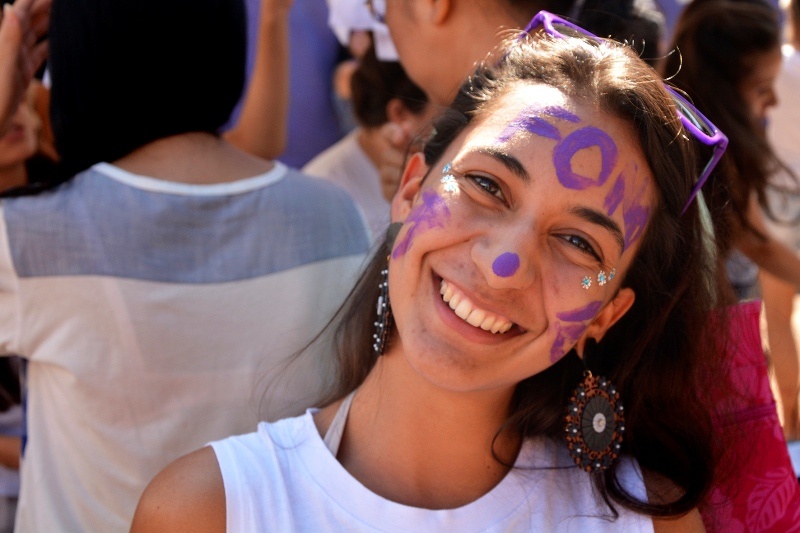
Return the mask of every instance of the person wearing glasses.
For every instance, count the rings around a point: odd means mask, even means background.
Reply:
[[[696,508],[710,489],[715,470],[715,443],[705,391],[722,387],[720,354],[705,328],[722,296],[716,289],[714,265],[696,194],[707,172],[697,150],[698,143],[724,144],[714,125],[663,85],[661,78],[628,48],[590,35],[544,11],[533,20],[529,31],[509,40],[464,83],[452,104],[435,123],[435,133],[407,165],[392,207],[393,224],[337,318],[330,393],[303,416],[260,425],[255,433],[218,441],[173,463],[152,481],[139,503],[132,527],[133,533],[167,531],[702,531],[703,525]]]

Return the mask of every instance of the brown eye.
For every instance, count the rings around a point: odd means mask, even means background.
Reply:
[[[505,198],[499,185],[492,179],[485,176],[479,175],[468,174],[464,176],[473,182],[487,193],[506,203]]]
[[[598,261],[602,261],[599,255],[591,245],[588,241],[579,236],[575,235],[566,235],[561,237],[574,247],[578,249],[582,252],[593,257]]]

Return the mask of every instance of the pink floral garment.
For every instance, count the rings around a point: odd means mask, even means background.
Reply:
[[[732,342],[726,348],[732,358],[730,367],[734,396],[718,399],[721,410],[715,423],[724,436],[725,447],[722,466],[723,475],[713,489],[708,503],[703,507],[703,518],[708,531],[723,533],[800,532],[800,486],[792,468],[769,383],[766,360],[762,348],[759,327],[760,301],[740,304],[728,310]]]

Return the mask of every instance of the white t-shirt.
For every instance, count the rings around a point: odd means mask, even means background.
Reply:
[[[351,199],[341,190],[278,164],[268,174],[213,186],[174,183],[128,173],[108,164],[97,164],[52,192],[0,202],[0,353],[18,354],[28,360],[28,439],[21,470],[22,483],[16,527],[22,532],[127,532],[138,500],[149,480],[172,460],[215,439],[250,430],[258,421],[303,412],[326,375],[323,356],[276,375],[274,369],[320,330],[352,286],[369,245],[368,233]],[[278,376],[281,380],[262,398],[269,378]]]
[[[498,532],[521,531],[573,532],[653,532],[652,519],[617,506],[620,517],[613,521],[609,510],[596,494],[591,477],[573,464],[566,448],[548,440],[526,441],[519,455],[516,465],[497,486],[476,501],[456,509],[428,510],[395,503],[370,491],[348,473],[329,450],[317,430],[312,417],[314,410],[308,410],[304,416],[269,423],[261,422],[256,432],[212,443],[222,474],[225,489],[227,529],[228,533],[275,531],[313,532],[326,531],[403,532],[413,531],[436,532]],[[638,467],[628,460],[622,467],[622,483],[635,496],[644,500],[646,492]]]

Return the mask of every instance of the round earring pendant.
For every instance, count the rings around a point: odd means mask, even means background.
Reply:
[[[600,472],[608,468],[619,455],[625,426],[623,414],[624,409],[615,386],[603,377],[597,377],[587,372],[584,380],[575,390],[569,402],[566,420],[566,441],[572,457],[578,466],[587,472]]]

